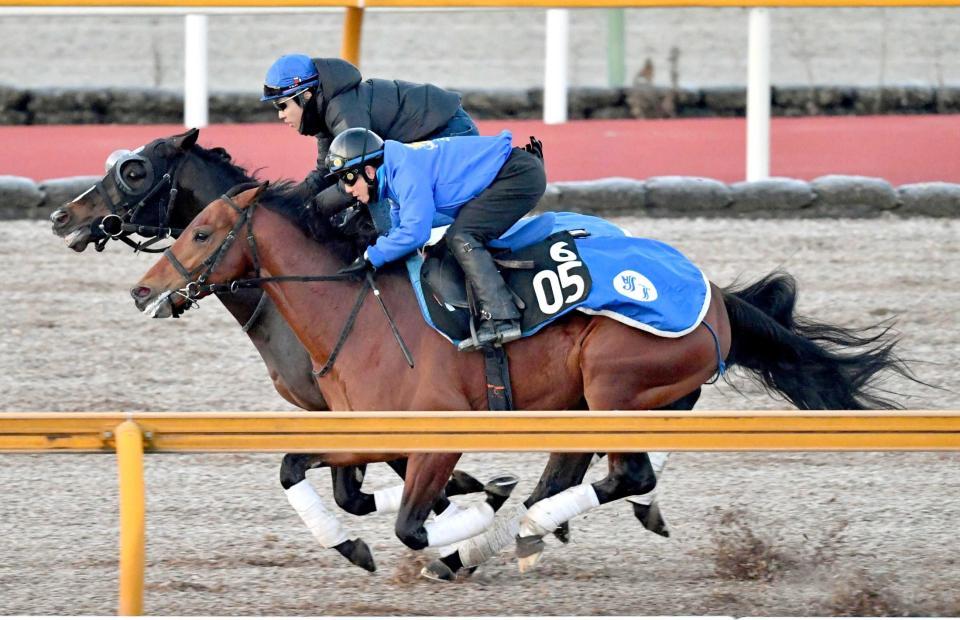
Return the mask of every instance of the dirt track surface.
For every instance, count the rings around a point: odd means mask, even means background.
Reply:
[[[147,458],[148,512],[147,613],[168,615],[617,614],[828,615],[844,613],[960,615],[956,531],[960,523],[958,454],[673,454],[658,490],[674,536],[666,541],[643,531],[623,502],[601,508],[572,523],[573,542],[565,546],[550,540],[540,571],[520,577],[508,549],[467,582],[444,586],[416,579],[420,560],[394,539],[389,517],[342,518],[373,547],[380,570],[371,576],[315,544],[286,501],[277,480],[278,455],[154,455]],[[10,411],[79,410],[290,410],[274,393],[255,351],[216,300],[178,321],[147,321],[136,312],[126,292],[154,258],[135,257],[122,247],[75,255],[41,223],[21,221],[0,224],[0,260],[6,267],[0,337],[0,409]],[[636,233],[669,241],[688,254],[718,283],[754,279],[777,267],[794,274],[801,285],[800,311],[834,323],[859,327],[898,314],[902,353],[923,380],[952,389],[960,376],[960,223],[940,220],[806,221],[736,221],[620,220]],[[113,614],[116,602],[117,500],[114,458],[96,455],[0,455],[0,614]],[[544,455],[470,455],[461,466],[481,478],[509,470],[522,478],[513,503],[534,486]],[[733,378],[739,391],[723,384],[706,388],[698,408],[757,409],[782,407],[741,378]],[[956,394],[891,380],[886,387],[912,396],[900,398],[907,408],[956,409]],[[384,466],[372,466],[368,480],[372,489],[396,482]],[[327,473],[311,472],[311,481],[329,499]],[[744,580],[749,572],[766,572],[768,579]]]

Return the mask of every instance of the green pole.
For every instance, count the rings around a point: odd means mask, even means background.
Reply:
[[[610,87],[622,87],[626,85],[625,55],[625,22],[624,18],[625,10],[621,8],[608,10],[608,37],[607,54],[608,82]]]

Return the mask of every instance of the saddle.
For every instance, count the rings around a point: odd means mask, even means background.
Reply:
[[[506,243],[491,244],[489,248],[498,267],[521,312],[521,328],[525,336],[535,332],[544,324],[564,314],[586,299],[592,288],[590,274],[577,252],[575,238],[587,236],[586,230],[553,233],[534,244],[512,251]],[[469,338],[471,317],[476,315],[476,308],[459,264],[443,241],[426,248],[421,256],[420,283],[424,304],[435,327],[455,342]]]

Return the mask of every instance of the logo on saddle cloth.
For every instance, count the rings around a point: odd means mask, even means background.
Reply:
[[[615,290],[622,295],[640,302],[650,302],[655,301],[658,297],[658,291],[651,281],[643,275],[633,270],[626,270],[619,273],[614,277],[613,284]]]

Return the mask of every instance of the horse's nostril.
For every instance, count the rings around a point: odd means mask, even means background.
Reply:
[[[69,219],[69,213],[62,209],[58,209],[51,214],[50,218],[53,223],[60,225],[65,224]]]
[[[132,297],[136,300],[144,299],[150,295],[151,291],[149,287],[142,286],[138,286],[131,289],[131,293]]]

